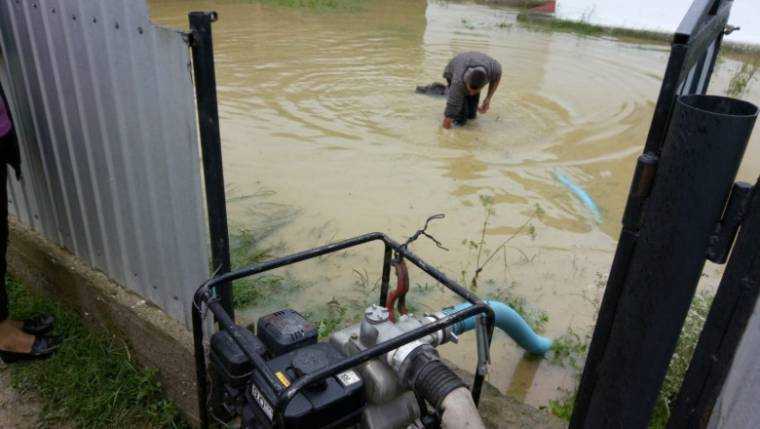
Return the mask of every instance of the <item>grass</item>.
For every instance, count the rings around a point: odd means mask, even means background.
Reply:
[[[329,11],[355,11],[360,9],[368,0],[248,0],[250,1],[282,7],[298,8],[314,10]]]
[[[582,337],[572,329],[568,329],[567,333],[555,339],[553,343],[552,348],[546,357],[552,364],[571,368],[575,370],[580,371],[590,343],[590,336]]]
[[[556,416],[566,421],[570,421],[572,416],[573,408],[575,400],[575,393],[571,393],[558,400],[550,400],[549,405],[549,411]]]
[[[233,306],[238,309],[250,307],[264,303],[272,299],[281,298],[289,293],[302,289],[305,286],[303,282],[289,275],[271,274],[264,274],[246,278],[233,282]],[[266,237],[252,230],[242,229],[230,234],[230,249],[232,266],[238,268],[255,264],[272,258],[272,253],[278,246],[266,246],[262,244]]]
[[[570,33],[588,37],[610,37],[625,40],[663,44],[672,42],[673,34],[669,33],[638,29],[615,27],[592,24],[589,21],[590,16],[583,16],[579,21],[556,18],[549,15],[524,12],[517,15],[517,21],[529,28],[544,31],[552,31]],[[760,49],[755,45],[727,42],[723,42],[720,55],[743,62],[755,63],[760,61]]]
[[[598,25],[589,23],[586,18],[576,21],[556,18],[540,14],[524,13],[520,13],[517,18],[518,22],[530,27],[547,31],[551,31],[572,33],[584,36],[594,36],[598,37],[603,36],[623,38],[634,38],[642,40],[658,42],[669,42],[672,38],[672,34],[651,31],[613,27]]]
[[[343,327],[347,324],[347,317],[348,307],[334,298],[327,303],[324,312],[320,313],[309,313],[305,316],[317,327],[319,338],[320,340],[325,339],[331,335],[335,331]]]
[[[650,428],[656,429],[665,428],[670,414],[670,405],[676,398],[699,339],[700,334],[714,297],[705,293],[698,293],[695,297],[691,305],[674,353],[668,368],[667,373],[650,422]]]
[[[65,338],[61,347],[54,356],[47,360],[11,365],[11,380],[14,388],[33,392],[39,396],[43,404],[41,419],[43,426],[56,427],[63,423],[80,428],[142,427],[151,428],[173,428],[188,427],[174,404],[166,398],[156,377],[155,370],[139,368],[130,355],[129,347],[122,341],[104,331],[92,329],[84,324],[76,313],[62,307],[51,300],[33,293],[17,282],[9,279],[8,284],[12,318],[23,319],[39,313],[49,313],[56,317],[55,334]]]
[[[358,297],[342,296],[340,300],[334,297],[325,304],[318,304],[307,310],[304,316],[318,327],[319,339],[325,339],[336,330],[344,328],[350,324],[359,322],[363,316],[366,308],[376,302],[376,293],[379,287],[380,279],[371,280],[369,272],[354,269],[355,280],[353,289],[359,291]],[[412,308],[408,305],[409,311],[413,312]]]
[[[732,78],[729,83],[727,94],[732,97],[739,97],[744,94],[755,77],[760,66],[760,59],[756,59],[755,61],[743,63],[741,68]]]
[[[549,320],[548,314],[543,310],[531,305],[525,298],[514,293],[516,283],[509,280],[507,275],[508,269],[507,252],[511,249],[520,253],[523,262],[528,263],[533,261],[522,249],[510,245],[511,242],[519,237],[528,237],[533,241],[537,235],[536,229],[531,223],[543,215],[543,209],[539,206],[535,206],[525,221],[512,233],[504,238],[500,238],[499,243],[492,251],[488,247],[487,233],[491,220],[497,215],[493,196],[479,195],[479,201],[484,211],[483,219],[477,239],[466,239],[461,243],[474,253],[474,262],[472,274],[468,279],[468,270],[462,270],[460,280],[462,284],[469,284],[470,290],[477,290],[483,282],[487,287],[486,298],[503,302],[511,307],[524,318],[527,323],[536,331],[542,332]],[[480,277],[488,266],[497,260],[502,262],[505,275],[502,286],[498,286],[499,282],[493,279],[481,281]]]
[[[549,320],[548,313],[528,303],[527,299],[512,292],[514,284],[508,287],[500,288],[486,295],[486,299],[500,301],[508,305],[519,314],[520,314],[532,329],[537,332],[543,332]]]
[[[487,249],[486,236],[491,220],[496,214],[493,197],[486,195],[479,195],[479,201],[484,210],[484,218],[479,235],[478,241],[465,239],[462,243],[476,253],[475,263],[471,279],[467,282],[467,270],[462,270],[461,275],[461,279],[462,283],[469,283],[470,289],[477,290],[480,276],[484,269],[495,260],[494,258],[499,255],[503,256],[503,263],[505,272],[508,268],[507,257],[507,251],[511,249],[520,252],[524,259],[528,262],[533,262],[519,247],[513,247],[509,245],[511,241],[521,236],[529,236],[533,241],[537,236],[536,228],[531,224],[534,220],[540,218],[544,213],[543,209],[538,205],[535,206],[525,222],[518,227],[513,233],[508,236],[493,250]]]
[[[670,414],[670,406],[676,398],[692,357],[713,299],[711,295],[703,292],[695,295],[680,335],[650,421],[649,429],[658,429],[665,428]],[[570,367],[577,371],[577,376],[580,376],[581,365],[585,358],[590,340],[590,334],[584,338],[569,329],[568,334],[556,340],[549,356],[549,361],[555,364]],[[575,392],[566,392],[565,396],[557,400],[549,401],[549,411],[568,422],[572,414],[575,397]]]

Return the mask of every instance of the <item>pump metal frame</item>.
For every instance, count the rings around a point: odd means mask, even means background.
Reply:
[[[196,366],[199,410],[202,428],[208,427],[207,386],[207,369],[203,329],[204,307],[212,312],[221,330],[226,330],[259,372],[277,397],[276,403],[272,404],[274,411],[273,424],[277,427],[284,427],[284,411],[291,400],[306,386],[357,366],[365,362],[473,316],[480,315],[477,331],[478,337],[486,339],[485,347],[478,347],[478,362],[471,390],[474,402],[478,404],[485,377],[489,351],[494,328],[494,312],[483,300],[410,251],[407,247],[395,241],[383,233],[375,232],[311,249],[218,275],[210,279],[198,288],[194,297],[192,318]],[[384,306],[388,295],[391,264],[393,253],[409,261],[453,292],[473,305],[436,321],[379,344],[299,379],[286,388],[280,382],[261,356],[246,343],[244,337],[246,328],[237,325],[223,305],[215,290],[230,287],[233,281],[343,250],[376,241],[384,242],[384,255],[379,304]]]

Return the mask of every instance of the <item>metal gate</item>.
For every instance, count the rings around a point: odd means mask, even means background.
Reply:
[[[671,428],[705,427],[757,297],[757,257],[757,225],[760,195],[748,207],[757,188],[745,183],[733,183],[758,113],[757,107],[739,100],[705,96],[721,44],[733,2],[729,0],[695,0],[673,38],[671,53],[644,152],[638,160],[622,222],[622,230],[580,385],[571,422],[573,428],[619,427],[624,428],[646,428],[705,262],[725,263],[733,245],[734,250],[669,422]],[[741,227],[740,237],[734,247],[734,240]]]
[[[209,276],[208,232],[204,220],[204,198],[189,47],[187,35],[152,25],[144,0],[3,0],[0,4],[0,37],[6,88],[20,138],[23,181],[10,180],[11,212],[19,221],[61,245],[120,284],[145,297],[188,326],[193,288]]]

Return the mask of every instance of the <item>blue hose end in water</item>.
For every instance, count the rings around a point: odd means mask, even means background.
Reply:
[[[538,335],[518,313],[508,305],[499,301],[491,300],[485,302],[493,309],[495,316],[495,326],[511,337],[517,344],[530,353],[537,355],[544,355],[552,346],[553,342],[551,339]],[[452,326],[453,332],[458,335],[475,328],[475,315],[458,323]],[[447,315],[467,308],[472,305],[467,302],[441,310]]]
[[[553,340],[543,336],[537,335],[536,336],[534,347],[532,350],[526,350],[532,354],[544,356],[550,349],[553,345]]]

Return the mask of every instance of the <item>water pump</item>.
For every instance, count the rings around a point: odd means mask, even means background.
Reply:
[[[408,250],[408,243],[401,245],[382,233],[372,233],[266,262],[212,278],[199,288],[194,299],[193,322],[201,420],[204,427],[209,421],[208,404],[213,418],[226,423],[238,417],[243,428],[363,428],[370,429],[483,427],[476,407],[487,370],[491,337],[495,325],[517,330],[508,333],[530,351],[542,354],[551,342],[530,332],[521,331],[525,322],[483,301]],[[316,328],[294,309],[284,309],[260,318],[254,326],[247,328],[237,325],[217,299],[217,289],[235,280],[374,241],[381,241],[385,247],[379,302],[367,307],[360,322],[335,332],[325,341],[319,342]],[[398,269],[409,261],[464,300],[462,304],[431,314],[419,315],[405,314],[403,277]],[[435,347],[457,339],[457,335],[472,328],[477,334],[477,362],[472,385],[468,387],[439,357]],[[210,339],[211,392],[208,396],[206,355],[203,339],[203,316],[206,309],[213,313],[220,329]],[[388,291],[391,266],[396,266],[399,283],[395,291]]]

